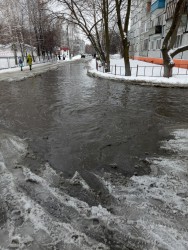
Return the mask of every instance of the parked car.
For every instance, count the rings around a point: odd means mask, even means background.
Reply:
[[[86,57],[85,54],[81,54],[81,58],[85,58]]]

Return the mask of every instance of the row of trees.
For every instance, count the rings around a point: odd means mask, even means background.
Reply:
[[[0,44],[12,44],[12,49],[16,52],[19,46],[23,56],[25,56],[26,50],[26,44],[30,45],[31,50],[36,47],[38,57],[52,52],[55,46],[60,46],[60,33],[61,26],[57,24],[60,21],[54,20],[48,8],[48,1],[36,0],[0,0],[0,18],[1,22],[0,27]]]
[[[129,57],[129,48],[128,31],[131,7],[131,0],[65,0],[52,0],[51,2],[55,2],[61,6],[62,11],[58,11],[54,12],[57,17],[72,23],[76,24],[90,41],[96,52],[99,56],[102,62],[105,63],[106,70],[109,71],[110,69],[110,53],[112,48],[115,44],[117,51],[121,51],[124,59],[126,70],[126,76],[131,74],[130,68]]]
[[[124,59],[126,76],[130,76],[131,74],[129,59],[129,47],[130,45],[128,37],[129,22],[132,8],[136,8],[139,1],[135,0],[51,0],[54,2],[59,3],[62,8],[62,12],[56,12],[56,16],[63,19],[78,25],[83,32],[90,41],[96,52],[100,57],[101,61],[105,63],[107,72],[110,70],[110,47],[112,43],[112,38],[114,33],[118,34],[118,38],[115,42],[121,51]],[[179,53],[188,49],[188,46],[186,46],[173,50],[174,45],[176,41],[176,38],[184,7],[188,0],[178,0],[177,3],[173,19],[170,27],[163,41],[162,50],[165,72],[164,76],[168,77],[172,75],[172,67],[174,66],[173,57]]]
[[[136,8],[139,1],[135,0],[15,0],[0,0],[0,17],[1,21],[0,28],[0,43],[3,44],[11,43],[15,52],[19,44],[23,57],[25,54],[25,44],[29,44],[32,48],[36,47],[38,56],[52,53],[55,47],[60,47],[62,39],[62,23],[73,24],[79,27],[85,35],[90,41],[95,51],[100,57],[101,61],[105,64],[106,71],[110,71],[110,53],[120,51],[124,59],[126,76],[130,76],[131,74],[129,59],[129,47],[130,45],[128,36],[129,22],[132,8]],[[173,57],[183,51],[188,49],[188,45],[174,50],[173,49],[185,4],[188,0],[177,0],[176,8],[174,13],[174,17],[163,42],[162,49],[165,71],[165,76],[171,76],[172,68],[174,66]],[[51,7],[55,2],[57,11]]]

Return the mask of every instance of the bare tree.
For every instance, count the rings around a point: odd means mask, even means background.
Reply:
[[[129,59],[129,51],[130,43],[128,37],[129,20],[130,16],[131,8],[131,0],[124,0],[126,1],[120,0],[115,0],[116,4],[117,22],[120,34],[122,45],[123,51],[123,55],[125,67],[125,75],[127,76],[131,76],[130,62]],[[126,14],[124,15],[123,13],[122,15],[122,9]],[[124,18],[124,22],[123,20]]]
[[[59,25],[56,20],[54,20],[48,7],[48,0],[23,0],[25,1],[26,9],[25,8],[28,19],[27,22],[28,37],[26,38],[30,45],[35,46],[37,49],[37,53],[39,57],[39,59],[42,55],[43,57],[47,54],[52,54],[54,47],[59,45],[59,38],[60,34],[59,29]]]
[[[164,77],[171,77],[172,75],[172,69],[174,66],[175,65],[173,61],[174,56],[175,56],[181,52],[188,50],[188,44],[179,48],[175,49],[174,48],[174,47],[176,40],[178,29],[181,22],[181,18],[185,7],[185,4],[187,4],[187,0],[178,0],[176,5],[172,21],[171,25],[163,41],[162,47],[161,51],[162,51],[164,67]]]
[[[71,22],[79,26],[79,27],[90,41],[96,52],[99,55],[102,62],[106,63],[107,67],[107,71],[109,71],[110,65],[110,59],[109,55],[110,51],[110,39],[109,32],[110,16],[113,12],[112,0],[87,0],[89,1],[83,0],[55,0],[63,6],[64,10],[60,13],[56,13],[57,16],[66,20],[70,23]]]
[[[102,13],[104,25],[104,29],[105,45],[105,50],[106,54],[105,52],[106,57],[105,59],[106,67],[105,69],[108,73],[110,70],[110,45],[109,28],[109,1],[107,0],[102,0]]]
[[[15,56],[16,63],[17,65],[17,49],[20,50],[23,57],[27,54],[26,45],[30,45],[32,55],[35,46],[37,48],[37,52],[39,56],[50,53],[52,53],[53,49],[59,42],[60,33],[58,27],[56,24],[57,20],[54,20],[49,10],[48,5],[49,0],[5,0],[0,0],[0,16],[1,24],[0,29],[2,34],[0,34],[0,43],[5,44],[12,44],[12,48],[14,52]]]
[[[23,46],[24,42],[23,31],[23,15],[22,8],[20,8],[21,4],[22,4],[22,0],[15,1],[11,0],[7,0],[6,2],[2,1],[0,1],[0,9],[2,22],[2,26],[4,31],[2,39],[3,40],[2,42],[6,44],[6,43],[10,43],[12,44],[12,48],[14,52],[15,60],[16,65],[17,63],[17,50],[19,45],[22,54],[23,56]]]
[[[120,53],[122,56],[122,48],[121,39],[119,33],[120,32],[114,29],[112,30],[110,30],[110,54],[116,54]]]

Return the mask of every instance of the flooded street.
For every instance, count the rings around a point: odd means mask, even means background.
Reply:
[[[157,88],[129,85],[122,83],[88,77],[84,63],[73,62],[65,64],[60,68],[37,77],[14,83],[0,82],[0,89],[0,230],[0,249],[49,250],[129,250],[188,249],[188,114],[188,89]]]

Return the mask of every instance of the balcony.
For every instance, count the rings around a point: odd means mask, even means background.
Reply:
[[[178,0],[170,0],[167,2],[166,9],[166,20],[173,18],[175,11],[176,6],[178,2]],[[188,1],[185,1],[184,6],[183,15],[183,19],[185,19],[187,15],[188,11]],[[186,22],[186,20],[183,20],[183,22]]]
[[[165,6],[165,0],[156,0],[151,6],[151,12],[153,12],[158,9],[164,8]]]

